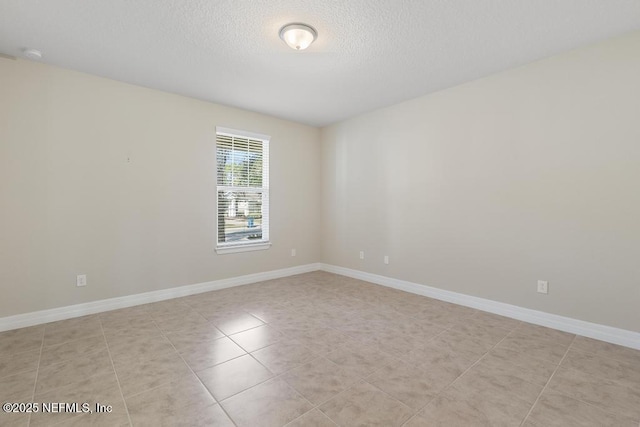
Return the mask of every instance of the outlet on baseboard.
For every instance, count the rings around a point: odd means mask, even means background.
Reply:
[[[77,275],[77,279],[76,283],[77,287],[87,286],[87,275],[85,274],[80,274],[82,275]]]
[[[364,259],[365,257],[364,251],[360,251],[359,253],[359,257],[360,259]]]
[[[385,255],[383,260],[384,264],[389,264],[389,256]]]
[[[294,247],[294,249],[291,249],[291,256],[294,257],[297,255],[297,251]]]
[[[540,293],[544,294],[548,294],[548,281],[538,280],[537,285],[537,292]]]

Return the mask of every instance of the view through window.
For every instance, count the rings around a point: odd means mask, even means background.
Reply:
[[[252,134],[243,135],[240,131],[221,131],[218,127],[216,141],[217,181],[217,201],[218,205],[217,232],[217,248],[231,247],[239,247],[268,243],[269,239],[269,138],[261,136],[257,138]]]

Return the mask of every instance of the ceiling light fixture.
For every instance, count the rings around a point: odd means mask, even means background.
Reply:
[[[291,23],[282,27],[279,33],[280,38],[291,48],[297,50],[303,50],[309,47],[314,42],[317,37],[317,31],[312,27],[308,25],[300,23]]]
[[[38,50],[34,49],[24,49],[23,52],[24,56],[32,60],[38,60],[42,59],[42,52]]]

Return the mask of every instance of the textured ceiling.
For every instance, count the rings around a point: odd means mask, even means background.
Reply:
[[[0,52],[18,57],[26,47],[42,50],[44,62],[122,81],[268,114],[312,125],[322,126],[377,108],[389,105],[640,28],[640,0],[94,0],[0,0]],[[278,30],[289,22],[306,22],[318,30],[319,38],[306,52],[296,52],[287,47],[278,37]]]

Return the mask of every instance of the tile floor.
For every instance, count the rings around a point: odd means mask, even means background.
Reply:
[[[640,426],[640,352],[328,273],[317,272],[0,333],[0,402],[39,403],[41,412],[29,414],[0,413],[0,426],[48,425],[65,426],[310,426],[574,426]],[[89,403],[93,413],[42,413],[42,403]],[[111,412],[96,413],[94,404],[111,405]]]

